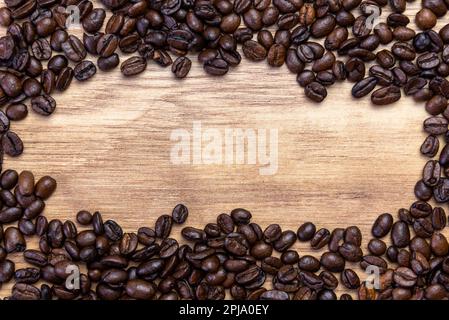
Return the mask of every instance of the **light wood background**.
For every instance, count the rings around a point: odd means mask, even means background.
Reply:
[[[264,227],[271,223],[280,223],[283,228],[296,230],[301,223],[312,220],[319,227],[335,228],[356,224],[360,226],[366,239],[373,221],[380,213],[389,212],[395,215],[399,208],[408,206],[414,201],[413,188],[427,159],[419,155],[419,148],[426,135],[422,130],[422,121],[427,116],[422,106],[407,98],[389,107],[374,107],[367,98],[355,101],[350,96],[351,83],[340,83],[330,88],[328,99],[318,106],[305,98],[303,92],[285,66],[277,69],[270,68],[264,63],[251,63],[245,60],[224,77],[214,78],[206,75],[193,56],[193,67],[187,79],[176,81],[169,70],[150,63],[145,73],[131,79],[124,79],[118,69],[109,73],[99,72],[92,80],[80,84],[74,80],[68,91],[54,96],[57,101],[57,111],[48,119],[32,113],[23,121],[12,124],[12,129],[24,139],[25,153],[17,159],[6,158],[4,168],[33,171],[37,177],[48,174],[58,180],[58,190],[48,202],[45,214],[48,218],[73,219],[80,209],[102,212],[105,219],[115,219],[129,232],[143,226],[152,226],[159,215],[170,212],[177,203],[185,203],[189,209],[188,224],[199,227],[215,220],[216,215],[240,206],[251,211],[255,221]],[[173,129],[192,129],[192,121],[201,121],[204,128],[275,128],[279,130],[279,169],[275,176],[261,176],[258,172],[259,166],[245,165],[173,165],[170,161],[170,135]],[[407,12],[412,19],[421,3],[417,1],[410,5]],[[301,255],[312,253],[308,244],[296,244]],[[4,285],[0,296],[6,296],[11,285]],[[174,228],[176,236],[180,228]]]

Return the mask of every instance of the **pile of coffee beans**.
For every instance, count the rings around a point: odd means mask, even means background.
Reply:
[[[395,0],[102,0],[103,8],[96,7],[88,0],[5,0],[6,7],[0,8],[0,25],[7,27],[7,34],[0,38],[0,104],[1,164],[4,153],[14,157],[23,153],[23,144],[19,136],[10,129],[10,122],[24,119],[28,115],[27,98],[31,100],[31,109],[39,115],[48,116],[55,112],[56,102],[50,94],[68,89],[73,80],[85,81],[93,77],[99,69],[106,72],[119,66],[125,78],[142,73],[150,62],[170,68],[176,78],[186,78],[193,62],[187,56],[195,52],[206,73],[220,77],[242,62],[238,44],[246,60],[265,61],[272,67],[288,66],[309,99],[319,103],[327,97],[327,88],[338,81],[353,81],[352,96],[357,99],[370,95],[373,105],[387,105],[397,101],[404,95],[423,103],[431,116],[422,123],[427,136],[420,150],[425,157],[440,159],[427,161],[414,191],[418,200],[407,209],[400,209],[396,218],[387,213],[380,215],[373,224],[371,237],[365,250],[362,246],[362,234],[358,227],[319,229],[311,222],[304,223],[296,230],[284,230],[276,223],[264,228],[251,221],[251,213],[243,209],[235,209],[229,214],[221,214],[204,228],[184,227],[181,232],[184,244],[170,237],[172,224],[184,224],[188,215],[187,207],[177,205],[171,215],[161,215],[153,228],[143,226],[135,233],[125,233],[117,222],[103,219],[99,212],[79,211],[75,221],[47,220],[42,214],[46,200],[56,189],[56,181],[47,175],[36,182],[32,172],[5,170],[0,176],[0,284],[15,281],[9,299],[200,299],[214,299],[313,300],[353,299],[353,295],[346,293],[337,298],[335,290],[342,287],[361,300],[449,299],[449,242],[441,231],[446,227],[447,215],[442,207],[432,207],[428,201],[432,199],[439,203],[449,202],[449,109],[449,24],[435,32],[437,20],[445,16],[449,8],[449,0],[422,0],[422,8],[415,16],[416,30],[405,13],[408,0]],[[355,263],[363,270],[378,272],[379,278],[373,288],[351,268]],[[308,242],[321,256],[303,255],[291,248],[297,241]],[[70,33],[69,22],[78,17],[85,32],[82,39]],[[21,251],[28,267],[17,269],[9,255]],[[388,5],[390,12],[385,21],[370,25],[374,13],[381,13]],[[39,236],[39,249],[27,248],[27,239]],[[446,143],[439,154],[441,137]]]
[[[10,130],[10,122],[25,118],[29,110],[24,101],[30,97],[32,110],[43,116],[52,115],[57,104],[51,96],[53,92],[66,90],[74,78],[78,81],[86,81],[95,75],[98,69],[108,71],[119,66],[123,76],[134,76],[144,71],[150,61],[167,68],[169,65],[176,78],[187,77],[192,64],[187,54],[195,54],[209,75],[220,76],[240,64],[242,58],[236,46],[241,45],[243,56],[252,61],[266,61],[272,67],[286,66],[297,78],[307,97],[316,102],[322,102],[327,96],[327,88],[338,81],[346,80],[355,83],[352,92],[353,97],[360,98],[370,94],[372,102],[377,105],[385,105],[398,101],[403,93],[425,103],[426,110],[433,116],[441,114],[445,117],[428,121],[441,121],[440,128],[448,116],[449,82],[445,79],[449,74],[449,23],[438,32],[433,30],[438,19],[447,15],[449,0],[422,0],[422,10],[416,13],[415,22],[420,31],[415,31],[409,18],[404,13],[408,3],[415,0],[210,0],[101,0],[103,7],[96,7],[91,0],[5,0],[6,7],[0,8],[0,25],[7,27],[7,35],[0,38],[0,105],[7,106],[5,111],[0,111],[0,130],[4,152],[14,157],[23,152],[23,143],[17,134]],[[70,23],[80,23],[84,31],[82,39],[70,33]],[[386,7],[389,13],[383,23],[375,19]]]
[[[104,221],[100,212],[79,211],[75,221],[48,220],[41,214],[45,206],[43,201],[53,193],[56,187],[56,181],[46,175],[36,183],[32,172],[7,170],[0,177],[0,197],[3,208],[0,212],[0,284],[15,281],[8,299],[17,300],[62,299],[67,300],[79,299],[88,300],[145,299],[174,300],[183,299],[216,300],[231,298],[239,300],[350,300],[354,297],[363,300],[449,299],[449,242],[441,232],[446,227],[447,217],[444,210],[419,200],[408,209],[400,209],[396,219],[389,213],[381,214],[372,225],[372,236],[365,251],[362,245],[362,233],[357,226],[333,229],[318,228],[311,222],[304,223],[296,230],[283,230],[279,224],[271,224],[264,229],[251,221],[253,215],[245,209],[234,209],[229,214],[223,213],[202,228],[184,226],[176,239],[171,237],[172,226],[185,224],[189,213],[187,207],[181,204],[174,208],[171,215],[161,215],[156,221],[154,227],[141,227],[135,232],[125,232],[119,224],[112,220]],[[319,256],[303,255],[293,247],[297,241],[307,242]],[[8,255],[21,252],[27,265],[18,269]],[[39,239],[37,248],[27,247],[27,241],[33,237]],[[357,266],[369,272],[362,277],[350,267]],[[334,291],[338,288],[348,291],[338,297]],[[3,231],[3,224],[10,225]],[[378,277],[368,279],[371,274]]]

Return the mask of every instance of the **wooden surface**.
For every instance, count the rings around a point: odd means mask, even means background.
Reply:
[[[153,226],[159,214],[169,213],[178,202],[186,203],[190,212],[188,224],[199,227],[214,221],[217,214],[241,207],[251,210],[255,221],[264,226],[275,222],[294,230],[304,221],[313,221],[320,227],[334,228],[358,224],[366,236],[377,214],[385,212],[396,214],[397,209],[409,206],[414,199],[413,186],[419,177],[426,159],[419,155],[419,147],[425,137],[421,122],[427,116],[422,106],[407,98],[389,107],[373,107],[367,99],[355,101],[350,96],[351,84],[340,83],[332,87],[325,103],[318,105],[306,100],[302,90],[285,67],[274,69],[263,63],[251,63],[245,60],[223,78],[213,78],[205,74],[194,58],[193,67],[187,79],[180,81],[173,78],[171,71],[150,63],[145,73],[131,79],[124,79],[118,70],[107,73],[99,72],[94,79],[81,84],[74,81],[67,92],[55,95],[57,110],[51,117],[45,118],[32,113],[24,121],[12,124],[12,130],[18,132],[25,144],[25,153],[17,159],[6,158],[4,168],[30,169],[39,177],[48,173],[58,180],[58,190],[48,202],[45,214],[48,218],[73,219],[79,209],[100,210],[106,219],[115,219],[129,232],[143,225]],[[170,162],[171,132],[175,129],[192,130],[192,121],[200,121],[205,128],[274,128],[279,130],[279,168],[277,174],[270,176],[259,176],[258,165],[174,165]],[[296,244],[302,255],[311,253],[308,244]],[[408,13],[415,12],[420,2],[409,5]],[[6,295],[10,286],[5,284],[0,295]]]

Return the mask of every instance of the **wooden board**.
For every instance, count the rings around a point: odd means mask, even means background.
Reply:
[[[304,221],[314,221],[318,227],[334,228],[357,224],[367,236],[373,221],[382,211],[396,214],[397,209],[408,206],[414,201],[413,190],[426,159],[420,156],[419,147],[426,136],[422,129],[422,121],[427,116],[422,106],[407,98],[389,107],[373,107],[367,99],[355,101],[350,96],[351,84],[343,83],[333,86],[325,103],[318,105],[307,100],[292,74],[284,67],[277,69],[269,68],[265,62],[256,64],[245,61],[222,78],[208,77],[195,60],[187,80],[175,80],[170,71],[151,63],[145,73],[131,79],[124,79],[118,70],[97,74],[95,79],[82,84],[74,82],[66,93],[55,95],[57,110],[50,118],[44,118],[32,113],[22,122],[13,124],[12,129],[20,134],[25,144],[25,153],[17,159],[6,158],[4,168],[30,169],[38,176],[49,174],[58,180],[58,192],[48,201],[45,214],[48,218],[73,219],[79,209],[100,210],[106,219],[115,219],[129,232],[143,225],[153,226],[159,214],[168,213],[179,202],[186,203],[190,212],[188,224],[199,227],[214,221],[217,214],[241,207],[251,210],[255,221],[264,226],[276,222],[294,230]],[[170,160],[170,151],[174,144],[169,138],[173,130],[186,129],[192,132],[193,121],[201,121],[203,128],[278,129],[278,173],[270,176],[259,175],[259,165],[173,165]],[[312,253],[308,244],[296,244],[302,255]],[[408,13],[416,12],[419,2],[409,5]],[[5,285],[0,296],[7,295],[10,285]],[[175,227],[174,235],[181,229]]]

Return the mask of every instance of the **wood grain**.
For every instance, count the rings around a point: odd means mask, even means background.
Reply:
[[[99,72],[93,80],[81,84],[74,81],[67,92],[55,95],[57,110],[50,118],[44,118],[32,113],[23,121],[13,124],[12,129],[20,134],[25,144],[25,153],[17,159],[6,158],[4,168],[30,169],[38,176],[49,174],[58,180],[58,190],[47,204],[45,214],[48,218],[73,219],[79,209],[100,210],[106,219],[116,219],[128,232],[144,225],[152,226],[159,215],[170,211],[180,201],[189,207],[189,225],[200,227],[215,220],[217,214],[241,207],[251,210],[255,221],[264,226],[276,222],[294,230],[304,221],[314,221],[318,227],[334,228],[358,224],[366,236],[376,215],[385,212],[396,214],[397,209],[408,206],[414,201],[413,188],[426,161],[419,153],[419,147],[425,136],[421,124],[426,115],[423,107],[406,98],[389,107],[373,107],[367,99],[355,101],[350,96],[351,84],[340,83],[332,87],[325,103],[318,105],[307,100],[292,74],[284,67],[277,69],[270,68],[264,63],[251,63],[245,60],[222,79],[206,76],[194,57],[193,67],[187,79],[175,80],[170,71],[151,63],[145,73],[131,79],[124,79],[118,70],[106,73]],[[279,170],[274,176],[261,176],[255,165],[174,165],[170,162],[171,132],[176,129],[192,130],[192,121],[201,121],[204,128],[279,129]],[[296,244],[302,255],[313,253],[307,244]],[[420,2],[409,4],[408,14],[416,12]],[[8,295],[9,283],[0,292],[0,296]],[[181,230],[175,227],[174,234]]]

